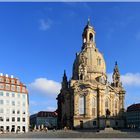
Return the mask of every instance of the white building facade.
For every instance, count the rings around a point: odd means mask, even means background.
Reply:
[[[0,129],[1,131],[12,132],[28,132],[29,122],[29,108],[28,93],[27,89],[25,85],[19,81],[20,80],[11,76],[10,77],[6,74],[4,77],[3,74],[0,74]]]

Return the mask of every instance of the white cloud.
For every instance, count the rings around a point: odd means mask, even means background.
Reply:
[[[46,31],[46,30],[50,28],[52,24],[52,20],[48,19],[44,20],[46,19],[41,19],[40,21],[39,19],[40,26],[40,30]]]
[[[133,73],[135,74],[131,73],[127,73],[127,74],[121,76],[121,79],[124,84],[130,86],[140,86],[140,73]]]
[[[128,86],[140,86],[140,73],[127,73],[123,75],[121,75],[121,80],[123,85]],[[107,74],[108,76],[108,81],[111,82],[112,82],[112,73]]]
[[[48,80],[47,78],[39,78],[35,79],[30,85],[29,83],[28,89],[29,87],[29,92],[30,92],[38,94],[42,94],[48,96],[55,96],[60,92],[61,84],[57,82],[52,80]]]

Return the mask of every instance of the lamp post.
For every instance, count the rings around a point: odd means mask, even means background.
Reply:
[[[99,132],[100,126],[100,118],[99,120],[100,113],[99,115],[100,107],[100,93],[98,85],[97,86],[97,128]]]
[[[110,127],[110,125],[108,121],[108,119],[110,115],[110,110],[108,109],[106,109],[106,118],[105,123],[105,127]]]

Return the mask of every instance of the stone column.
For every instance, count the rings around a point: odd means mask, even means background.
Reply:
[[[124,111],[124,96],[125,92],[122,91],[120,94],[119,98],[120,102],[119,111],[120,109],[120,114],[121,116]]]
[[[77,95],[75,96],[74,97],[74,116],[77,116],[79,113],[79,106],[78,108],[79,104],[79,99]]]

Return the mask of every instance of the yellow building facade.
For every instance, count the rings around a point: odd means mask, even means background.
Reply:
[[[66,126],[70,128],[92,128],[119,127],[124,127],[124,103],[125,91],[120,80],[120,75],[117,63],[116,61],[114,71],[112,76],[113,82],[111,83],[108,82],[107,78],[105,61],[102,54],[101,54],[96,46],[95,37],[96,34],[94,28],[90,25],[90,21],[88,20],[87,24],[84,29],[82,36],[83,40],[83,44],[80,52],[76,53],[76,57],[73,66],[73,72],[72,77],[70,81],[67,80],[66,71],[64,73],[61,90],[57,98],[58,102],[58,125],[61,129]]]

